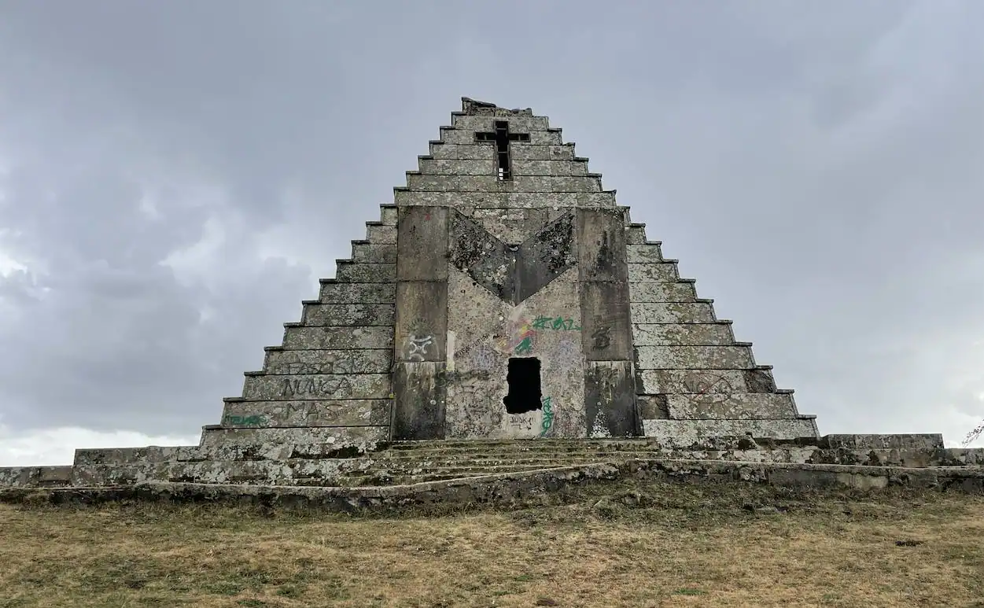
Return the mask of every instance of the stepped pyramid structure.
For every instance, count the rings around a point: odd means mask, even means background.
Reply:
[[[369,223],[367,239],[353,242],[352,259],[339,261],[335,279],[322,281],[319,299],[305,302],[301,322],[287,326],[282,346],[269,348],[263,371],[248,374],[242,398],[227,400],[222,425],[205,430],[204,443],[307,441],[344,443],[398,439],[574,438],[651,436],[673,440],[708,435],[745,435],[782,438],[817,437],[814,417],[798,414],[791,391],[776,389],[769,367],[755,364],[750,344],[735,341],[729,321],[717,320],[711,300],[698,298],[693,280],[679,278],[676,260],[663,259],[659,242],[647,241],[643,224],[633,224],[600,179],[544,117],[466,99],[418,167],[395,192],[395,205],[382,207],[381,221]]]
[[[645,437],[649,449],[672,450],[737,438],[820,445],[815,416],[799,414],[791,391],[777,388],[769,366],[756,364],[750,343],[736,341],[730,322],[716,318],[712,300],[698,297],[694,280],[680,277],[676,260],[663,258],[660,242],[647,240],[644,224],[634,223],[582,157],[543,116],[464,98],[458,111],[395,193],[393,205],[382,205],[380,221],[368,222],[367,239],[353,241],[351,259],[339,260],[335,278],[322,280],[318,299],[304,302],[300,322],[287,323],[282,345],[267,348],[262,371],[247,372],[242,396],[226,399],[220,423],[204,427],[200,446],[78,450],[74,467],[30,467],[0,470],[0,484],[94,486],[144,481],[334,485],[345,475],[370,470],[376,450],[398,441],[427,440],[480,447],[493,440],[628,440]],[[942,448],[941,437],[924,438],[935,449]],[[447,463],[445,477],[463,473]],[[898,447],[898,440],[884,440],[884,449]]]

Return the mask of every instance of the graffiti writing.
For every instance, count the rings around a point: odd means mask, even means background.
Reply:
[[[482,341],[471,345],[467,346],[456,352],[455,357],[461,359],[471,367],[480,370],[491,370],[494,366],[499,357],[498,353],[490,346]]]
[[[533,341],[534,337],[531,335],[525,335],[515,349],[515,354],[519,355],[523,355],[532,353],[533,345]]]
[[[285,357],[269,367],[268,373],[282,375],[308,375],[331,374],[349,374],[357,372],[356,358],[342,359],[337,359],[330,357],[314,362],[304,361],[299,355],[293,354]]]
[[[538,330],[560,331],[580,331],[581,327],[571,318],[544,316],[538,316],[532,321],[524,320],[513,324],[505,339],[500,339],[498,343],[500,349],[513,352],[518,355],[528,355],[533,352],[536,342],[536,335]]]
[[[505,335],[497,340],[497,345],[500,350],[512,352],[516,354],[531,354],[535,344],[536,333],[532,326],[528,321],[522,320],[522,321],[511,323]]]
[[[592,334],[592,345],[594,350],[601,350],[607,348],[611,342],[611,328],[606,325],[595,330]]]
[[[296,379],[284,378],[281,389],[281,397],[317,397],[328,396],[341,391],[349,391],[352,387],[347,377],[328,377],[326,378],[308,378]]]
[[[267,421],[264,417],[259,415],[239,416],[228,415],[223,418],[222,422],[223,426],[260,426],[265,425]]]
[[[509,426],[518,430],[532,430],[533,426],[533,415],[510,415],[509,420]]]
[[[565,319],[561,317],[552,317],[538,316],[533,322],[532,329],[557,330],[581,331],[581,326],[576,326],[573,319]]]
[[[427,355],[427,347],[433,344],[434,340],[432,336],[423,336],[419,337],[415,335],[411,335],[408,339],[408,345],[409,349],[408,358],[411,361],[421,362],[425,360],[425,355]]]
[[[728,400],[733,391],[733,388],[724,376],[714,375],[689,374],[682,379],[680,384],[681,392],[692,394],[701,401],[707,403],[720,403]]]
[[[461,372],[442,371],[435,375],[435,386],[439,388],[447,386],[454,382],[459,383],[473,381],[486,381],[490,379],[490,372],[483,370],[477,370],[479,371]]]
[[[682,379],[681,385],[684,389],[684,392],[698,394],[731,393],[732,388],[724,376],[714,375],[703,376],[696,374],[689,374]]]
[[[543,416],[541,426],[541,431],[540,436],[542,437],[546,436],[553,426],[554,414],[551,397],[545,397],[542,403],[542,412]]]

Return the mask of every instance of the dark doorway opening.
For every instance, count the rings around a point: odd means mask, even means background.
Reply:
[[[509,358],[507,371],[508,395],[503,399],[508,414],[520,414],[541,409],[542,405],[541,378],[540,379],[541,365],[540,359],[533,357],[525,358]]]

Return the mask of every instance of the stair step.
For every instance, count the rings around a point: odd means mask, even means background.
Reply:
[[[550,463],[517,465],[485,466],[442,466],[438,467],[418,466],[405,471],[394,472],[387,469],[381,469],[342,473],[342,477],[362,476],[368,473],[376,474],[388,472],[403,476],[409,475],[426,474],[440,475],[454,477],[485,475],[501,473],[532,471],[584,464],[580,462],[554,462]]]
[[[367,470],[412,469],[428,469],[454,467],[483,468],[492,469],[499,467],[527,467],[538,468],[595,462],[616,459],[647,458],[656,457],[653,453],[618,453],[602,455],[590,455],[571,457],[524,459],[474,459],[408,460],[403,461],[375,460]]]
[[[499,462],[541,462],[551,460],[590,459],[639,455],[653,456],[664,452],[656,450],[614,450],[599,452],[562,452],[482,454],[470,453],[443,453],[396,456],[390,457],[373,454],[367,456],[376,463],[387,463],[400,464],[404,463],[461,460],[483,464],[493,464]]]

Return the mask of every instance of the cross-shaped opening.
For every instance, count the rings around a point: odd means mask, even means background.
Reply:
[[[508,387],[508,393],[503,400],[508,414],[521,414],[542,409],[542,395],[540,374],[541,370],[541,363],[539,359],[534,357],[526,357],[522,358],[509,358],[508,363],[507,379]]]
[[[513,141],[530,142],[530,135],[525,133],[509,133],[508,121],[494,121],[494,132],[476,132],[476,141],[484,141],[495,142],[496,148],[497,170],[497,176],[499,180],[510,180],[512,177],[510,147],[508,142]]]

